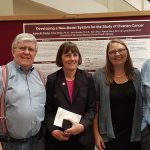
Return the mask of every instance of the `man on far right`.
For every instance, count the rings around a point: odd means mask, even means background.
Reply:
[[[141,138],[142,150],[150,150],[150,59],[149,59],[145,61],[141,69],[142,84],[142,88],[143,102],[143,112],[142,129],[142,134]]]

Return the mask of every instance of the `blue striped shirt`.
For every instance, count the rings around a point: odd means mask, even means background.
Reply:
[[[145,61],[141,69],[142,84],[142,88],[143,102],[143,115],[142,126],[142,130],[148,125],[150,125],[150,59],[149,59]]]

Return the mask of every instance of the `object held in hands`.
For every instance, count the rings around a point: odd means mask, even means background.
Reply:
[[[65,131],[66,129],[71,128],[72,124],[71,123],[68,119],[63,119],[62,126],[62,127]]]

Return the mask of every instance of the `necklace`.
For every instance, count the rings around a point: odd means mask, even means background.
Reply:
[[[120,78],[124,76],[125,75],[125,71],[123,74],[119,75],[115,75],[114,77],[116,78]]]

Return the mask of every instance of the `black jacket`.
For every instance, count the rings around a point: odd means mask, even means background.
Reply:
[[[96,93],[93,79],[91,74],[90,74],[85,71],[78,69],[77,70],[75,75],[74,86],[73,94],[72,99],[72,104],[70,103],[68,90],[67,85],[64,74],[63,69],[61,69],[56,72],[52,74],[48,75],[46,87],[46,94],[47,92],[46,106],[45,113],[46,117],[45,117],[47,128],[50,133],[54,130],[59,128],[53,125],[54,120],[58,107],[61,107],[67,110],[81,115],[82,117],[80,123],[84,125],[85,129],[85,131],[79,136],[82,144],[88,144],[88,142],[90,142],[92,134],[92,125],[93,121],[96,111]]]

